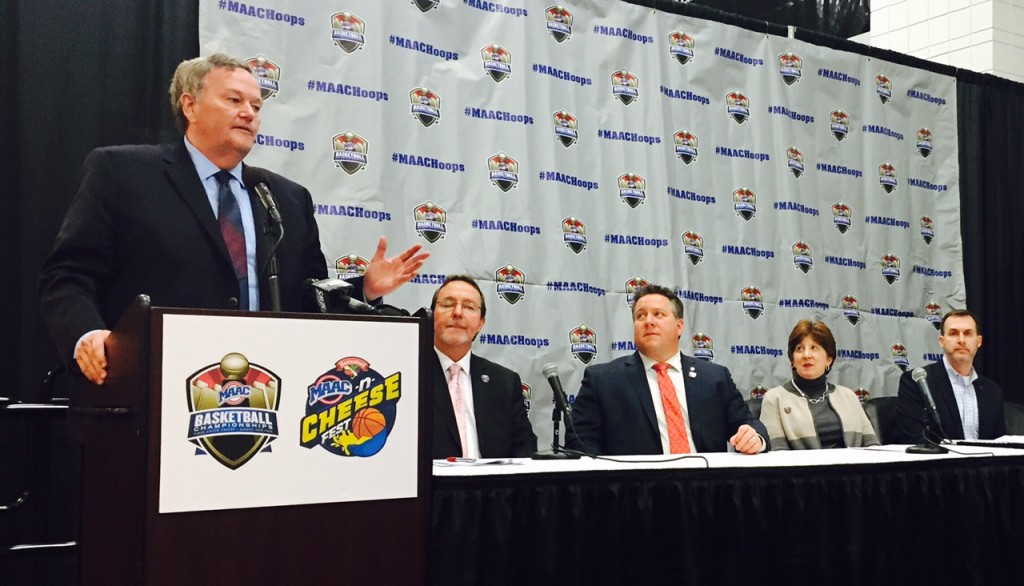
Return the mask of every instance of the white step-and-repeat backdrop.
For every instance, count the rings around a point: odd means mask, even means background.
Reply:
[[[279,171],[311,189],[331,272],[345,278],[362,271],[381,233],[388,236],[392,254],[419,241],[432,253],[420,277],[387,299],[410,310],[426,305],[446,273],[467,273],[478,279],[486,295],[487,323],[473,350],[521,373],[541,446],[549,442],[551,393],[539,368],[557,362],[565,389],[574,395],[586,366],[633,352],[629,293],[637,283],[652,282],[677,289],[687,309],[682,351],[728,366],[743,394],[789,379],[786,338],[798,319],[821,319],[834,331],[840,353],[829,380],[878,396],[894,395],[901,370],[938,359],[937,327],[940,314],[965,304],[959,217],[955,79],[870,58],[610,0],[551,2],[536,0],[257,0],[202,0],[200,11],[201,53],[221,51],[252,61],[262,79],[265,105],[259,142],[247,161]]]

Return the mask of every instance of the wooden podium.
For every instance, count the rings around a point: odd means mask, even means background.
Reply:
[[[130,307],[107,340],[108,376],[104,386],[86,385],[72,397],[71,422],[83,443],[81,543],[81,584],[295,584],[325,582],[361,584],[416,584],[425,581],[426,514],[430,475],[430,395],[423,390],[431,339],[427,324],[416,318],[251,313],[151,308],[143,295]]]

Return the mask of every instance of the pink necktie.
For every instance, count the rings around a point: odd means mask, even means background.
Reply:
[[[468,457],[468,446],[466,424],[466,407],[459,379],[461,368],[458,363],[453,363],[449,368],[450,377],[449,382],[449,390],[457,424],[462,448],[462,457]]]
[[[667,424],[670,448],[670,454],[688,453],[691,451],[687,435],[685,423],[674,385],[667,373],[669,367],[668,363],[656,363],[653,367],[657,373],[659,387]]]

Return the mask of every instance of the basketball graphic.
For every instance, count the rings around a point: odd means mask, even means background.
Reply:
[[[386,428],[386,420],[384,415],[378,410],[372,407],[367,407],[356,413],[352,421],[352,430],[356,437],[361,438],[369,438],[375,436]]]

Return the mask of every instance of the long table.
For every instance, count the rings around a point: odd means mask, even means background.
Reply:
[[[961,454],[930,456],[905,454],[901,445],[876,448],[769,453],[752,456],[713,453],[665,463],[661,457],[563,461],[511,460],[509,464],[434,466],[428,570],[431,584],[739,584],[747,582],[798,584],[999,584],[1024,582],[1024,450],[958,447]]]

